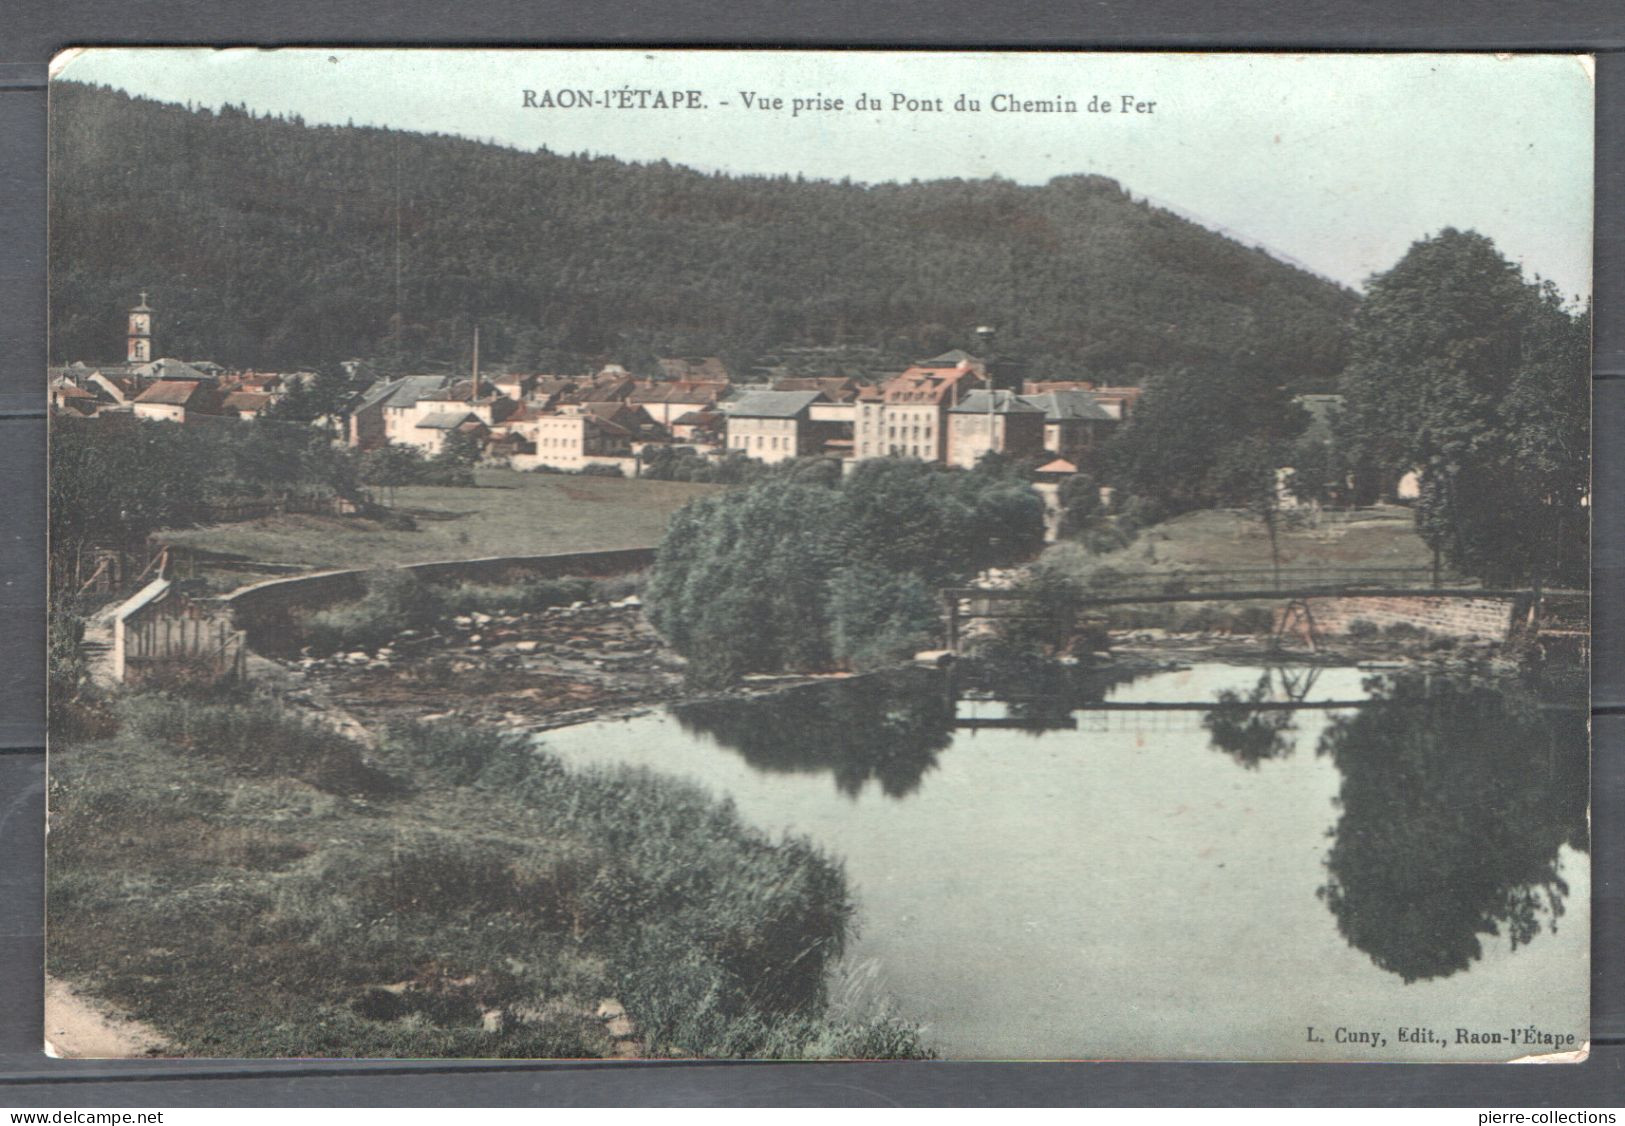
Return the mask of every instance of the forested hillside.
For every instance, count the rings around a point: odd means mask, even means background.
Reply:
[[[1103,176],[1061,177],[1039,188],[986,179],[867,185],[785,177],[733,177],[603,158],[526,152],[463,139],[258,117],[238,109],[196,111],[74,83],[53,84],[51,236],[53,362],[122,356],[122,313],[143,288],[158,311],[158,352],[271,369],[370,356],[388,368],[459,360],[478,315],[485,359],[547,369],[615,358],[638,371],[653,354],[718,354],[741,366],[781,349],[837,346],[876,351],[892,363],[971,342],[969,328],[987,321],[1044,376],[1137,379],[1151,369],[1238,361],[1300,389],[1329,388],[1338,372],[1355,295],[1142,201]]]

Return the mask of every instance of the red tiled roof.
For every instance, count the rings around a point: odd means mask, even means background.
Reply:
[[[959,396],[961,387],[979,386],[983,379],[971,369],[944,369],[913,366],[891,379],[883,386],[883,396],[887,403],[954,403]]]

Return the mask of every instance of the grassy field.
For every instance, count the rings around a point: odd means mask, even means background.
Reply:
[[[1258,518],[1230,509],[1188,513],[1142,530],[1125,548],[1092,552],[1076,541],[1052,545],[1041,557],[1039,569],[1086,589],[1109,590],[1123,584],[1159,586],[1159,581],[1199,584],[1216,580],[1270,590],[1274,578],[1269,532]],[[1290,519],[1277,531],[1283,580],[1374,581],[1388,568],[1431,568],[1432,552],[1415,532],[1412,512],[1401,508],[1380,508],[1344,513],[1320,513],[1312,519]],[[1106,613],[1111,629],[1164,628],[1182,632],[1268,633],[1272,626],[1274,606],[1268,600],[1245,602],[1207,602],[1157,606],[1119,606]],[[1431,581],[1425,572],[1404,575],[1406,582]]]
[[[361,567],[479,557],[649,547],[659,543],[670,515],[689,500],[717,490],[721,486],[631,479],[518,473],[505,470],[481,470],[476,488],[406,486],[394,498],[394,511],[411,516],[417,527],[403,530],[372,519],[302,515],[273,516],[250,521],[164,532],[166,542],[248,561],[326,567]]]
[[[1119,551],[1092,554],[1076,543],[1056,544],[1042,558],[1067,575],[1083,579],[1106,569],[1124,574],[1164,574],[1190,570],[1269,569],[1272,565],[1269,536],[1261,520],[1229,509],[1189,513],[1142,530],[1131,544]],[[1319,568],[1336,569],[1431,566],[1433,553],[1415,532],[1412,512],[1398,507],[1321,514],[1314,521],[1288,522],[1279,532],[1281,567],[1295,569]]]

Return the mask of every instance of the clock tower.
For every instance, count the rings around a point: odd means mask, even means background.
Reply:
[[[127,343],[127,363],[149,363],[152,359],[152,311],[146,301],[146,292],[142,290],[140,303],[129,311]]]

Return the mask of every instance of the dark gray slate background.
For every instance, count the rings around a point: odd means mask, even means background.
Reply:
[[[1017,0],[994,5],[969,0],[729,4],[719,0],[650,0],[594,4],[484,0],[289,0],[273,5],[204,0],[22,0],[7,6],[0,36],[0,499],[0,929],[0,1105],[18,1107],[240,1105],[1318,1105],[1517,1105],[1566,1108],[1618,1104],[1625,1085],[1625,832],[1625,661],[1625,512],[1625,442],[1625,12],[1617,0],[1296,2],[1184,0]],[[56,1061],[40,1053],[42,944],[45,252],[45,81],[47,60],[64,46],[114,44],[732,45],[845,47],[1370,50],[1589,50],[1599,53],[1596,275],[1596,611],[1593,1057],[1579,1067],[1095,1064],[380,1064],[329,1062]]]

